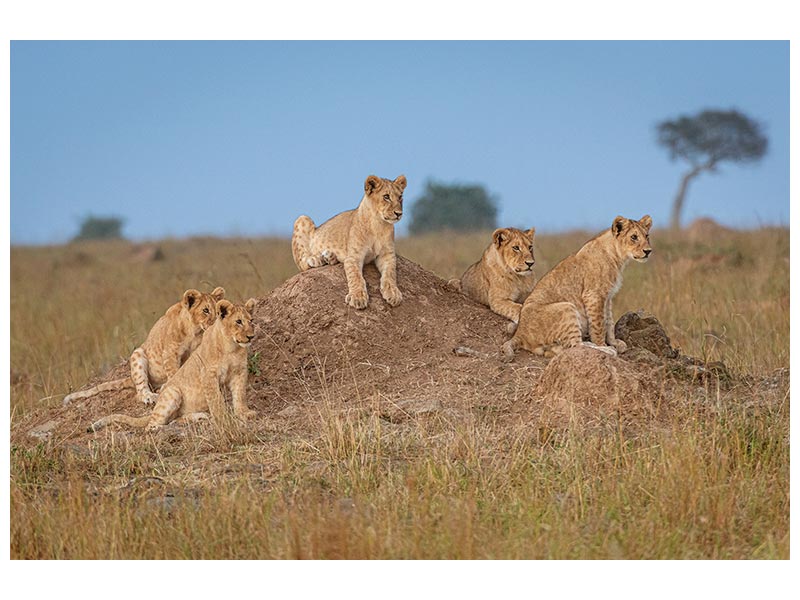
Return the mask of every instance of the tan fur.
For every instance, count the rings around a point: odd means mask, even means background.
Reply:
[[[144,343],[133,351],[129,361],[130,367],[130,377],[104,383],[92,388],[67,395],[63,401],[65,405],[75,400],[86,398],[105,391],[135,388],[137,397],[145,404],[154,404],[155,393],[179,368],[199,345],[204,331],[213,324],[217,317],[216,303],[224,297],[225,291],[223,287],[217,287],[209,294],[193,289],[185,290],[181,301],[170,307],[151,329]]]
[[[138,418],[118,414],[105,417],[92,424],[87,431],[96,431],[115,421],[135,427],[145,427],[149,430],[156,429],[176,419],[195,420],[207,416],[200,414],[208,411],[216,422],[221,423],[225,414],[223,389],[230,390],[235,416],[245,419],[257,414],[248,408],[245,398],[248,372],[247,361],[247,349],[255,334],[252,312],[256,302],[253,298],[244,305],[234,304],[224,299],[217,303],[218,319],[206,332],[199,347],[169,380],[160,393],[151,415]]]
[[[295,221],[292,242],[292,251],[295,262],[301,271],[316,267],[343,262],[348,288],[345,302],[356,309],[364,309],[368,303],[367,287],[362,272],[364,264],[374,261],[381,274],[380,290],[383,297],[390,306],[397,306],[402,300],[402,294],[396,284],[396,261],[394,235],[394,224],[401,219],[403,208],[403,191],[407,184],[406,177],[402,174],[393,181],[370,175],[365,182],[365,193],[358,208],[340,213],[316,228],[310,217],[303,215]]]
[[[503,352],[510,360],[518,347],[539,354],[546,353],[554,343],[569,348],[583,343],[610,353],[623,352],[627,349],[625,343],[615,338],[612,311],[612,300],[622,283],[622,271],[630,258],[645,263],[651,251],[649,236],[652,220],[648,214],[638,221],[617,216],[611,227],[586,243],[580,250],[561,261],[539,281],[524,303],[515,336],[503,345]],[[588,336],[589,342],[583,342]]]
[[[459,280],[451,280],[449,284],[474,300],[489,307],[494,312],[509,319],[514,323],[518,323],[522,304],[535,285],[536,280],[532,269],[535,262],[533,250],[534,228],[524,231],[514,228],[502,228],[494,231],[492,243],[487,247],[480,260],[469,267]]]

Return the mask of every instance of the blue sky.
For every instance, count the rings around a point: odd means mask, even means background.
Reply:
[[[789,223],[789,43],[777,42],[11,42],[11,243],[62,243],[77,232],[81,218],[89,214],[123,216],[125,235],[135,239],[193,235],[289,235],[295,217],[303,212],[319,222],[358,203],[366,175],[408,176],[407,202],[418,198],[428,177],[443,182],[480,183],[500,199],[500,225],[534,226],[541,232],[576,228],[601,229],[618,214],[637,218],[650,212],[657,226],[667,224],[670,206],[685,164],[672,161],[654,141],[657,121],[708,108],[737,108],[764,124],[770,143],[767,157],[755,166],[722,165],[718,175],[701,175],[689,190],[683,221],[707,214],[735,227]]]

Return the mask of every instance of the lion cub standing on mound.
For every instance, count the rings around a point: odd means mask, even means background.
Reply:
[[[230,390],[234,412],[239,417],[245,419],[255,415],[255,411],[249,410],[245,399],[248,372],[247,359],[247,350],[255,334],[251,314],[257,300],[251,299],[244,305],[234,304],[226,300],[220,300],[216,306],[219,316],[215,323],[206,331],[199,347],[167,383],[159,394],[156,404],[151,415],[138,418],[117,414],[101,418],[89,427],[88,431],[96,431],[114,422],[119,422],[135,427],[147,426],[148,430],[156,429],[177,418],[196,419],[207,417],[206,409],[217,423],[221,423],[224,416],[224,397],[220,387]]]
[[[144,343],[133,351],[129,361],[130,367],[130,377],[104,383],[92,388],[67,395],[63,400],[64,406],[75,400],[86,398],[105,391],[135,388],[137,397],[145,404],[153,404],[157,395],[152,390],[158,390],[179,368],[200,343],[204,331],[213,324],[217,317],[216,303],[224,297],[225,291],[223,287],[217,287],[209,294],[193,289],[186,290],[181,301],[170,307],[163,316],[159,318],[150,331]]]
[[[535,263],[533,248],[534,228],[524,231],[514,228],[504,228],[493,231],[493,243],[487,247],[480,260],[469,267],[459,280],[450,280],[449,284],[477,302],[488,306],[494,312],[511,320],[515,326],[519,321],[522,304],[533,288],[536,282],[532,268]]]
[[[381,274],[380,290],[383,297],[390,306],[397,306],[402,300],[402,294],[396,285],[396,261],[394,237],[394,225],[400,220],[403,210],[403,192],[407,184],[406,177],[402,174],[393,181],[371,175],[365,181],[365,193],[358,207],[338,214],[317,228],[308,216],[302,215],[295,221],[292,242],[292,251],[295,262],[301,271],[327,264],[343,262],[348,288],[345,302],[356,309],[364,309],[368,303],[367,287],[362,272],[364,264],[374,261]]]
[[[503,345],[503,352],[508,359],[513,358],[516,348],[523,348],[540,355],[548,350],[557,351],[554,343],[566,347],[577,346],[588,335],[592,345],[610,354],[626,351],[625,342],[615,339],[612,312],[612,298],[621,287],[623,269],[630,259],[645,263],[651,252],[649,233],[652,223],[651,217],[647,215],[638,221],[617,216],[611,227],[588,242],[576,253],[564,259],[542,277],[523,305],[518,328],[513,338]]]

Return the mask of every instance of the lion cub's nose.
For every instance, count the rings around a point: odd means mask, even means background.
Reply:
[[[403,213],[401,212],[394,211],[396,212],[394,213],[398,219],[402,216]]]
[[[645,256],[648,257],[652,251],[651,249],[646,249],[645,251],[644,249]]]
[[[535,261],[526,261],[526,265],[530,268],[531,267],[535,264]]]
[[[254,338],[254,334],[248,334],[247,337],[248,341],[252,340]]]

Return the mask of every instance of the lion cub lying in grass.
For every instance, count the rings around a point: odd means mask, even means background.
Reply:
[[[221,387],[227,388],[231,393],[234,412],[238,417],[246,419],[257,414],[248,409],[245,397],[248,371],[247,364],[247,349],[254,336],[254,327],[251,315],[257,301],[251,298],[244,305],[234,304],[226,300],[220,300],[216,306],[219,316],[215,323],[206,331],[199,347],[167,383],[158,395],[156,404],[151,415],[136,418],[121,414],[115,414],[100,419],[89,427],[88,431],[96,431],[116,421],[135,427],[145,427],[149,430],[156,429],[177,418],[196,420],[207,417],[206,410],[210,411],[212,418],[219,423],[223,421],[225,408]]]
[[[534,287],[536,281],[532,269],[535,262],[533,247],[535,228],[524,231],[514,228],[502,228],[494,231],[492,243],[485,250],[480,261],[476,262],[467,269],[460,279],[453,279],[449,281],[450,286],[461,291],[470,298],[489,307],[492,311],[511,320],[509,331],[512,334],[519,320],[523,302]]]
[[[145,404],[153,404],[156,397],[154,390],[158,390],[168,379],[174,375],[200,343],[204,331],[212,325],[217,317],[216,303],[224,298],[225,290],[221,287],[217,287],[209,294],[193,289],[186,290],[181,301],[170,307],[163,316],[159,318],[150,331],[144,343],[134,350],[130,358],[130,377],[106,382],[90,389],[69,394],[63,400],[64,406],[75,400],[90,397],[104,391],[108,391],[135,388],[137,397]]]
[[[647,214],[638,221],[619,216],[615,218],[611,227],[586,243],[578,252],[567,257],[541,278],[524,303],[515,336],[503,345],[503,352],[509,361],[518,347],[542,355],[549,351],[558,352],[558,346],[571,347],[581,344],[587,335],[591,341],[590,345],[611,354],[626,351],[625,342],[615,339],[612,312],[612,299],[622,285],[622,271],[630,259],[645,263],[651,252],[649,233],[652,223],[651,217]]]
[[[397,306],[402,300],[402,294],[396,285],[396,261],[394,235],[394,225],[400,220],[403,210],[403,192],[407,184],[406,177],[402,174],[393,181],[370,175],[365,182],[365,193],[358,207],[338,214],[316,228],[309,216],[302,215],[295,221],[292,242],[292,251],[295,262],[301,271],[327,264],[343,263],[348,286],[348,292],[345,299],[347,304],[357,309],[364,309],[368,303],[367,287],[362,272],[364,264],[374,261],[381,274],[380,290],[383,297],[390,306]]]

